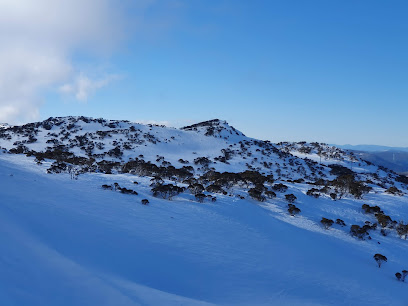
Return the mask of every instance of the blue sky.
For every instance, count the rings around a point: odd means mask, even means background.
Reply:
[[[81,115],[148,122],[163,122],[175,126],[216,118],[225,119],[248,136],[275,141],[318,141],[341,144],[374,144],[396,146],[408,146],[407,130],[408,98],[408,20],[406,16],[408,5],[407,1],[345,0],[339,1],[241,0],[144,1],[124,2],[122,7],[111,6],[100,14],[113,14],[111,24],[118,27],[108,40],[103,34],[89,46],[79,42],[64,49],[64,59],[70,68],[67,75],[35,91],[38,119],[45,119],[51,116]],[[96,33],[91,32],[84,38],[91,42]],[[78,92],[79,84],[87,84],[84,91]]]

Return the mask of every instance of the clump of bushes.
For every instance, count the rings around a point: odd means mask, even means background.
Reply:
[[[264,193],[267,198],[271,199],[276,197],[276,193],[272,191],[267,190],[267,191],[264,192]]]
[[[162,184],[164,185],[159,185],[152,188],[152,190],[153,196],[157,197],[161,197],[161,198],[170,200],[175,196],[183,192],[184,190],[184,188],[183,187],[179,187],[175,185],[169,184]]]
[[[398,281],[400,281],[404,282],[407,275],[408,275],[408,271],[407,270],[403,270],[402,273],[398,272],[395,275]]]
[[[362,207],[363,211],[367,214],[372,214],[383,213],[383,212],[380,208],[379,206],[370,206],[367,204],[363,204]]]
[[[408,233],[408,224],[404,224],[404,223],[402,220],[396,227],[397,234],[398,234],[401,239],[403,239],[401,238],[407,239]]]
[[[319,191],[320,190],[316,188],[312,188],[308,190],[306,194],[306,195],[311,196],[315,198],[319,198],[320,194]]]
[[[291,204],[295,202],[297,198],[294,194],[286,194],[285,197],[286,200]]]
[[[119,188],[121,189],[119,189],[121,193],[128,194],[138,195],[138,193],[136,191],[122,187]]]
[[[206,196],[206,195],[202,193],[197,193],[199,194],[195,194],[195,198],[199,203],[203,203]]]
[[[248,193],[250,197],[258,201],[263,202],[267,199],[265,197],[262,193],[262,191],[256,188],[252,188],[248,190]]]
[[[113,185],[114,186],[105,184],[101,187],[106,190],[111,190],[120,191],[121,193],[128,194],[138,195],[139,194],[135,191],[131,189],[128,189],[124,187],[120,187],[120,185],[119,184],[115,182]]]
[[[388,188],[385,192],[389,194],[401,196],[403,195],[403,192],[396,187],[394,186],[392,186]]]
[[[300,213],[301,211],[300,209],[293,204],[288,204],[288,211],[291,216],[294,216]]]
[[[322,220],[320,222],[326,230],[330,228],[334,223],[334,221],[330,219],[322,217]]]
[[[386,228],[386,227],[391,225],[392,226],[396,222],[392,220],[390,216],[385,214],[384,213],[379,206],[370,206],[367,204],[363,204],[362,207],[363,211],[368,214],[374,214],[375,217],[382,228]],[[401,226],[402,234],[404,231],[405,227]]]
[[[331,164],[333,165],[328,165],[329,169],[330,167],[331,169],[330,173],[337,176],[344,175],[354,175],[354,172],[350,169],[341,165],[335,164]]]
[[[363,182],[355,180],[355,179],[354,175],[350,174],[344,174],[346,175],[341,175],[339,176],[334,180],[330,182],[330,185],[336,188],[340,193],[340,195],[343,195],[348,193],[352,195],[357,199],[361,199],[363,195],[369,192],[372,188],[368,186],[366,186]]]
[[[272,188],[274,191],[281,192],[286,192],[288,188],[289,187],[281,183],[279,183],[274,185],[273,184]]]
[[[360,227],[359,225],[352,225],[350,229],[350,232],[351,236],[355,237],[359,239],[364,240],[365,236],[369,235],[368,234],[368,228],[363,226],[364,227]]]
[[[386,215],[383,213],[376,213],[375,216],[378,222],[382,227],[383,228],[385,228],[393,222],[390,216]]]
[[[220,185],[214,184],[212,184],[206,187],[206,191],[212,193],[218,193],[222,194],[227,195],[227,193]]]
[[[188,188],[192,194],[196,195],[198,194],[202,194],[202,193],[205,189],[205,187],[201,184],[197,183],[193,183],[188,186]]]
[[[207,166],[211,163],[212,163],[212,161],[206,157],[199,157],[195,159],[194,160],[194,164],[198,165]]]

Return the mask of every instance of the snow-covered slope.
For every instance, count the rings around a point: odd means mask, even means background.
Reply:
[[[405,180],[394,173],[363,161],[349,152],[322,144],[294,143],[273,144],[248,138],[222,121],[211,121],[215,132],[208,134],[208,122],[181,129],[139,125],[130,122],[74,117],[66,117],[0,130],[1,146],[6,149],[0,155],[0,240],[2,247],[0,255],[0,305],[197,305],[205,304],[240,305],[407,305],[407,284],[397,280],[394,274],[408,269],[408,241],[399,237],[396,222],[408,220],[408,200]],[[159,192],[153,196],[155,188],[170,185],[181,188],[170,198]],[[359,238],[350,236],[351,225],[367,226]],[[389,260],[379,269],[372,256],[378,253],[385,255]],[[362,204],[381,207],[382,214],[364,213]],[[321,223],[322,217],[342,220],[326,230]],[[373,223],[384,221],[380,216],[390,216],[394,221],[374,229]],[[292,204],[302,210],[296,215],[287,213]],[[116,164],[107,170],[101,166],[108,161]],[[106,154],[115,147],[119,147],[120,154]],[[223,193],[209,186],[221,186]],[[72,169],[76,167],[80,169],[73,175]],[[144,198],[149,205],[140,204]],[[56,168],[66,163],[67,168]]]

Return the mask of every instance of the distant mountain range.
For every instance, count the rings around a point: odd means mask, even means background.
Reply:
[[[348,144],[344,145],[338,145],[332,144],[335,146],[344,149],[352,150],[357,151],[373,152],[392,151],[404,152],[408,152],[408,147],[394,147],[375,145],[352,145]]]
[[[335,145],[335,146],[343,149],[350,150],[354,151],[359,157],[363,159],[371,162],[375,164],[383,166],[396,172],[401,174],[408,175],[408,147],[393,147],[374,145]]]

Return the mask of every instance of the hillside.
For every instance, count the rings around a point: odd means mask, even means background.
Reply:
[[[365,161],[351,152],[324,144],[300,142],[275,144],[250,138],[221,120],[211,120],[180,129],[82,117],[62,117],[25,125],[0,127],[0,184],[0,201],[2,255],[0,299],[3,305],[199,305],[203,304],[256,305],[407,305],[407,283],[397,280],[394,274],[408,268],[407,227],[408,215],[407,182],[405,178],[385,168]],[[373,256],[379,252],[388,258],[379,270]],[[320,223],[323,217],[334,222]]]

